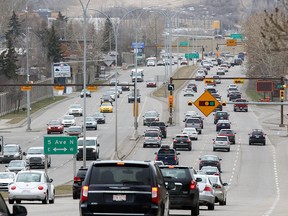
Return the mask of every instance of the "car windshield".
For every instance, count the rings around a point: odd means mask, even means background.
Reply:
[[[73,104],[75,105],[71,105],[70,108],[77,108],[78,109],[82,107],[78,104]]]
[[[261,131],[253,131],[252,134],[255,135],[262,135],[264,133]]]
[[[18,148],[15,146],[5,146],[4,148],[4,152],[15,153],[13,152],[18,152]]]
[[[168,168],[164,167],[166,168],[160,168],[163,176],[166,177],[171,177],[177,179],[185,179],[189,177],[189,170],[187,169],[182,169]]]
[[[104,106],[108,107],[109,106],[110,108],[111,104],[105,103],[104,103],[100,106]]]
[[[86,146],[95,146],[95,142],[97,141],[93,140],[87,140],[86,138]],[[78,140],[78,146],[83,146],[83,140]]]
[[[27,154],[44,154],[44,148],[29,148]]]
[[[18,173],[16,180],[16,182],[40,182],[41,178],[41,174],[40,173],[36,173],[30,172],[28,173]]]
[[[19,161],[13,160],[15,161],[11,161],[8,166],[11,167],[23,167],[24,165],[24,161]]]
[[[82,132],[82,128],[80,127],[69,127],[68,130],[68,132]]]
[[[202,160],[209,160],[218,161],[218,160],[217,156],[204,156],[203,155]]]
[[[185,128],[183,131],[183,132],[190,133],[197,132],[195,128]]]
[[[229,130],[222,130],[221,129],[220,134],[233,134],[233,132]]]
[[[86,121],[92,122],[90,121],[95,121],[95,118],[93,117],[86,117]]]
[[[158,137],[158,133],[154,132],[146,132],[145,135],[145,137]]]
[[[157,116],[157,113],[155,112],[148,112],[143,115],[146,117],[153,117]]]
[[[72,115],[65,115],[63,118],[63,119],[68,120],[73,120],[75,117]]]
[[[15,175],[12,173],[0,173],[0,179],[13,179]]]
[[[158,152],[158,155],[175,155],[175,150],[174,149],[170,149],[162,148],[164,149],[160,149]]]
[[[53,120],[49,122],[49,125],[60,125],[61,123],[61,122],[57,120]]]
[[[214,184],[218,182],[218,177],[217,176],[213,177],[214,176],[210,176],[208,177],[212,184]]]
[[[223,136],[225,137],[222,137],[218,136],[217,138],[216,136],[216,141],[227,141],[227,137]]]
[[[224,112],[219,112],[218,111],[217,116],[222,116],[220,117],[227,116],[228,116],[228,113]]]
[[[102,113],[96,113],[95,112],[94,117],[103,117]]]

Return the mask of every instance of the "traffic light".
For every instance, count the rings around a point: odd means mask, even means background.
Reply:
[[[215,101],[199,101],[199,106],[215,106]]]
[[[174,91],[174,84],[168,84],[168,91]]]
[[[168,100],[169,108],[173,108],[174,104],[174,99],[173,95],[169,95]]]
[[[220,104],[223,106],[226,106],[226,101],[224,101]]]
[[[284,90],[280,90],[280,100],[283,101],[284,101],[285,95],[285,91]]]
[[[192,106],[193,104],[194,103],[190,100],[187,102],[188,106]]]
[[[234,79],[234,84],[243,84],[244,83],[244,79]]]

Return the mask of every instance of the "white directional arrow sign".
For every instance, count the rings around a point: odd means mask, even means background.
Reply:
[[[62,151],[66,152],[67,150],[67,148],[58,148],[57,150],[56,146],[53,150],[56,152],[58,151]]]

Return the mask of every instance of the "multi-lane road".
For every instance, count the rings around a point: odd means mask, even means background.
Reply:
[[[192,143],[193,151],[180,151],[180,164],[192,166],[198,168],[198,158],[205,154],[216,154],[222,158],[222,181],[229,183],[227,202],[227,206],[216,206],[214,211],[208,211],[206,207],[201,207],[200,215],[228,216],[233,215],[272,215],[287,215],[286,208],[288,188],[285,180],[288,178],[286,170],[287,146],[287,130],[278,127],[280,120],[279,107],[258,107],[250,105],[249,112],[233,112],[233,105],[227,105],[224,109],[230,113],[230,119],[233,129],[237,132],[236,144],[231,146],[231,152],[213,152],[212,140],[216,135],[216,127],[213,123],[213,113],[204,119],[204,128],[198,140]],[[25,152],[30,146],[43,146],[43,137],[46,133],[46,124],[49,120],[62,117],[68,110],[69,105],[73,103],[83,103],[83,99],[77,95],[42,111],[41,115],[33,117],[31,125],[33,132],[26,132],[25,127],[5,130],[3,134],[6,143],[10,142],[20,143]],[[134,125],[132,109],[133,105],[127,103],[127,92],[123,92],[118,101],[117,118],[117,145],[121,150],[127,143],[136,142],[129,139],[133,135]],[[74,200],[70,197],[56,198],[54,205],[43,205],[36,202],[22,202],[27,208],[30,215],[78,215],[78,200]],[[106,114],[106,124],[98,126],[98,131],[87,131],[87,136],[98,135],[100,143],[100,158],[109,159],[114,156],[115,142],[115,112]],[[140,90],[141,98],[139,124],[139,134],[143,134],[146,127],[142,125],[142,114],[149,109],[157,110],[160,114],[160,120],[167,121],[168,117],[167,104],[150,96],[153,89],[146,88],[145,82],[137,85]],[[55,186],[73,180],[73,167],[72,156],[62,155],[60,156],[52,156],[52,165],[48,172],[49,176],[54,179]],[[173,136],[184,128],[183,118],[186,111],[194,110],[204,117],[196,107],[187,105],[188,98],[183,96],[183,89],[175,92],[176,101],[175,114],[175,125],[168,127],[168,137],[162,141],[171,144]],[[142,148],[143,140],[141,137],[136,143],[135,147],[126,159],[149,160],[154,160],[157,148]],[[254,128],[263,128],[267,136],[266,146],[248,145],[248,133]],[[92,94],[92,98],[87,98],[87,115],[92,114],[99,109],[101,94],[109,87],[105,87]],[[154,78],[155,75],[161,75],[165,74],[164,67],[146,67],[144,79]],[[233,80],[223,80],[216,88],[225,100],[226,98],[226,88]],[[231,68],[225,76],[243,76],[241,66],[236,66]],[[198,91],[192,99],[194,101],[203,93],[205,84],[200,81],[192,81],[198,84]],[[130,81],[130,71],[123,71],[119,77],[120,81]],[[171,215],[189,215],[188,211],[171,210]],[[244,96],[246,84],[238,85]],[[215,66],[209,73],[209,75],[217,74]],[[81,125],[82,118],[77,116],[77,122]],[[77,167],[81,166],[83,162],[77,161]],[[4,170],[4,165],[0,164],[0,169]]]

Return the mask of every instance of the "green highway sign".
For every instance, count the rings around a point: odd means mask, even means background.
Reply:
[[[75,136],[44,136],[44,154],[48,155],[51,154],[77,154],[78,150],[77,143],[77,137]]]
[[[235,39],[241,39],[242,41],[243,35],[241,34],[230,34],[230,38]]]
[[[185,57],[186,59],[190,59],[199,58],[199,53],[185,53]]]
[[[185,47],[189,46],[189,42],[187,41],[181,41],[179,45],[181,47]]]

